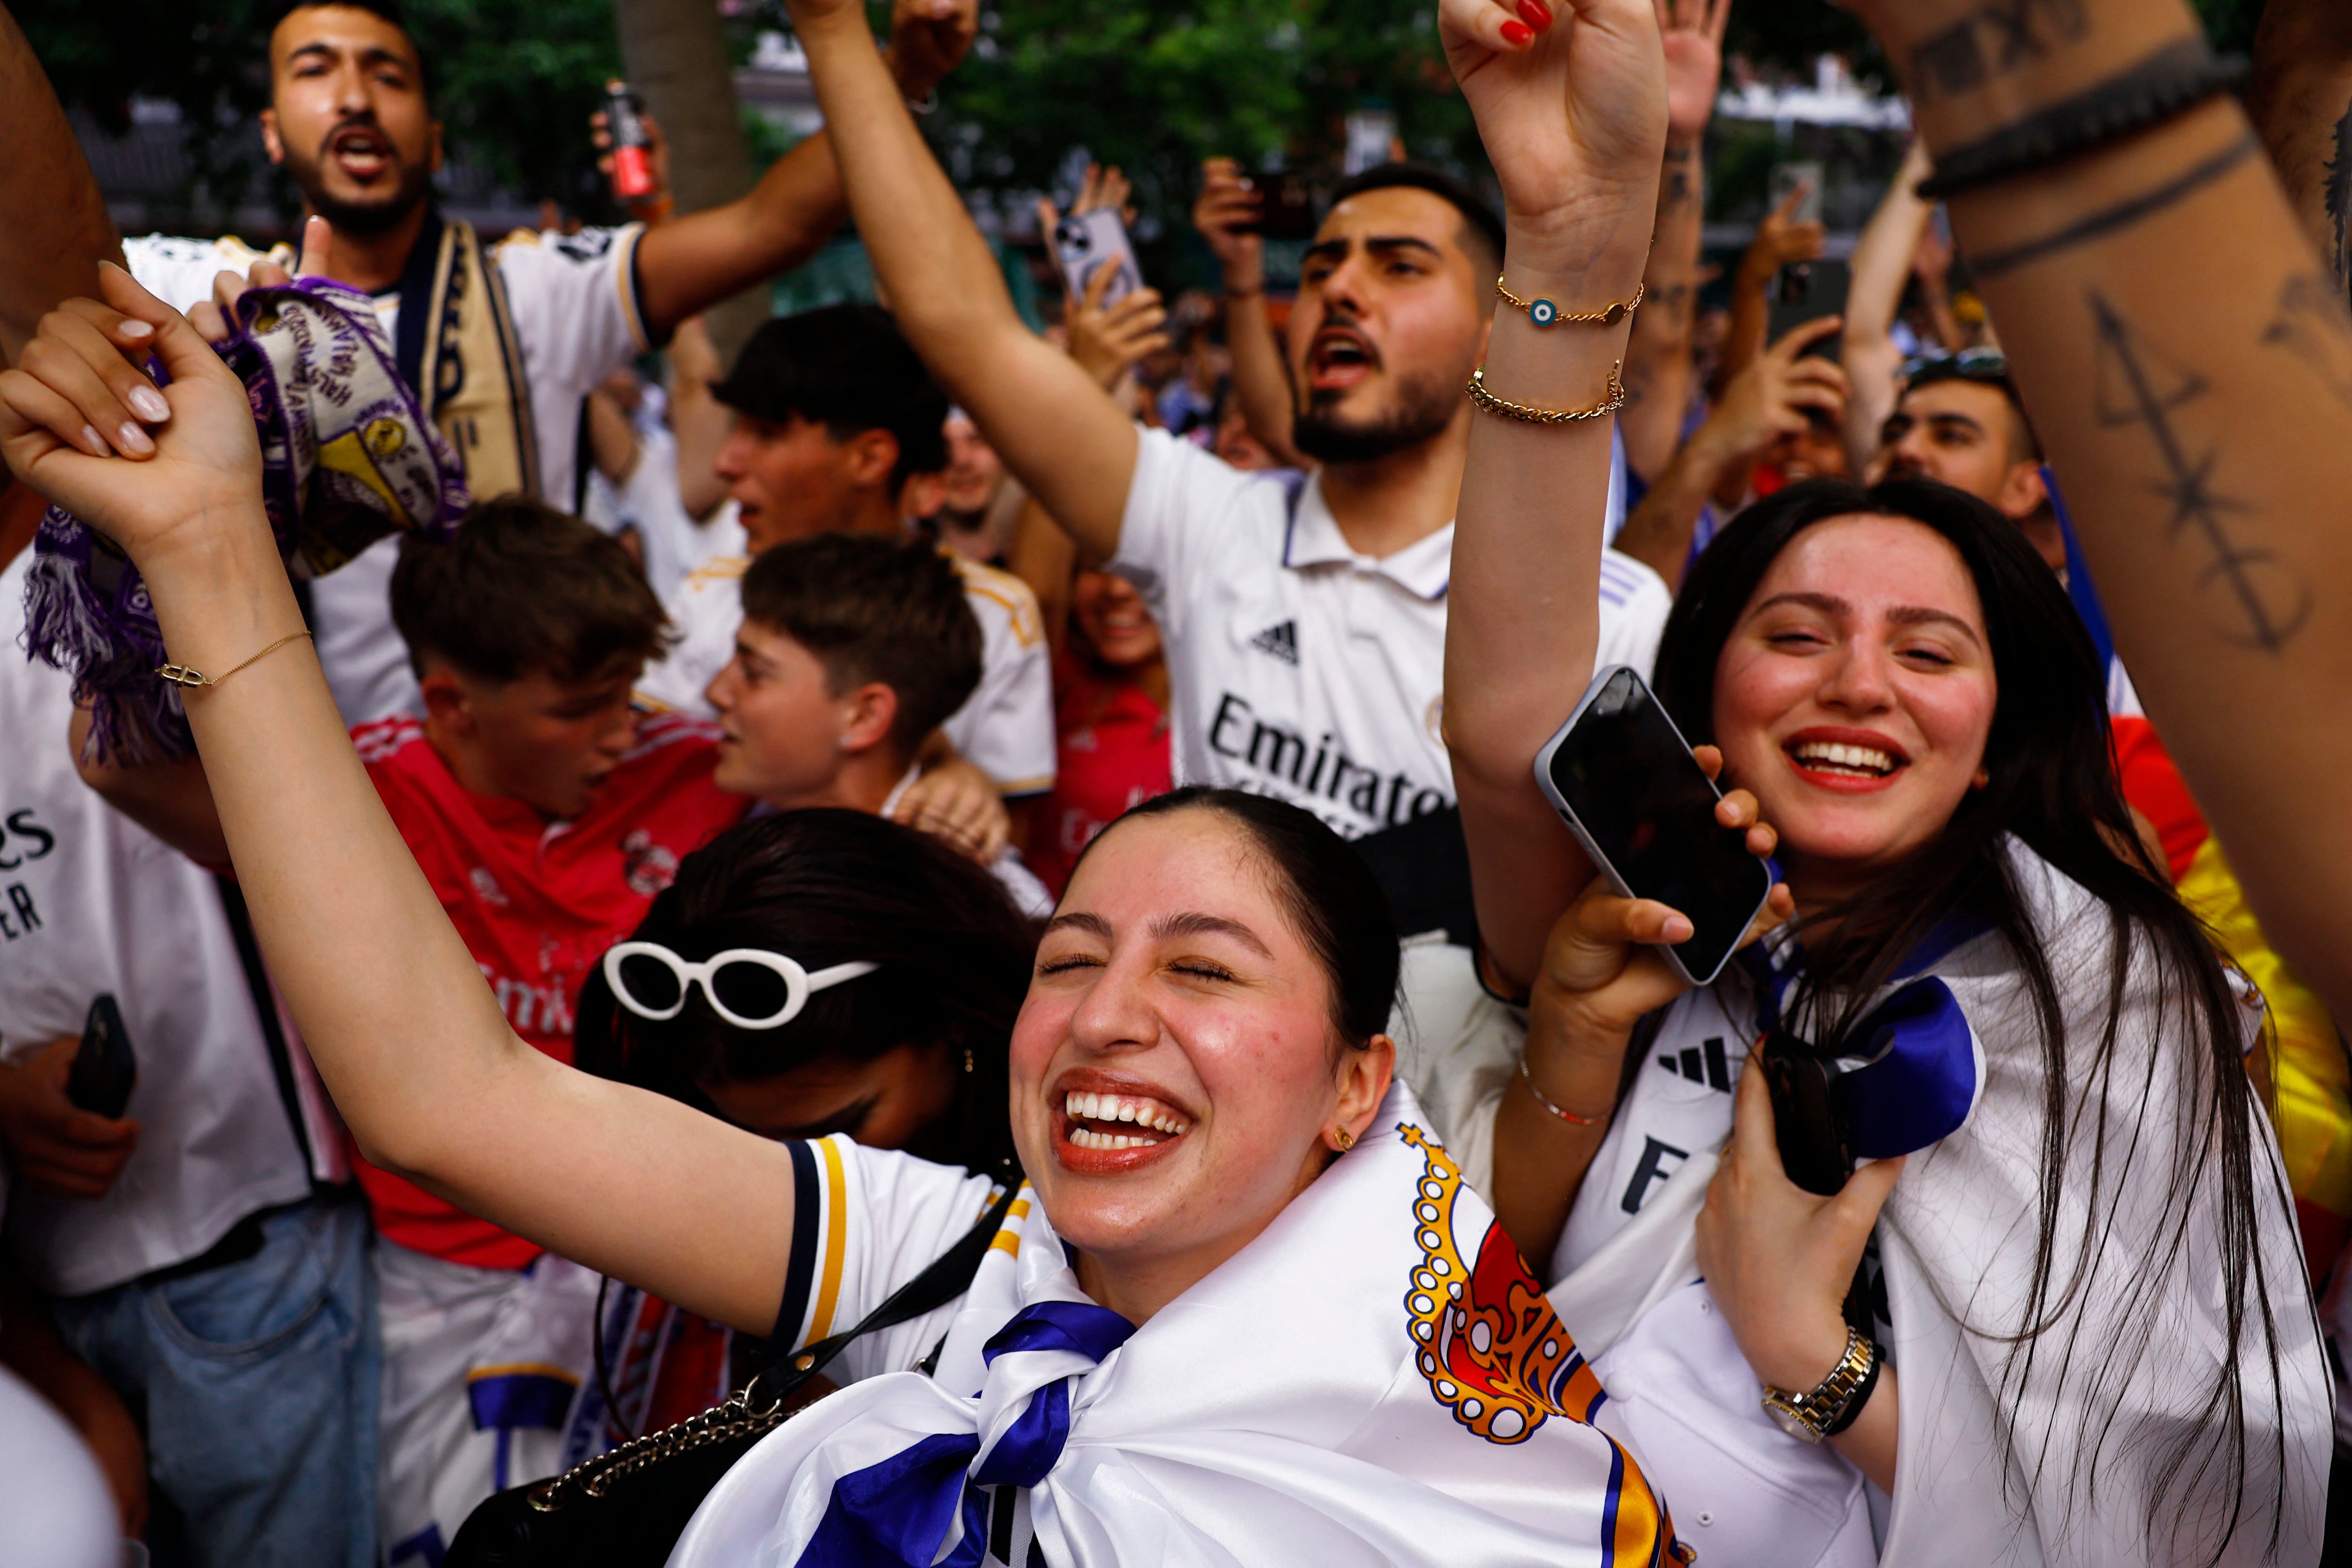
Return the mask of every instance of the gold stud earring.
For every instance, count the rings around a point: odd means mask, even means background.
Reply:
[[[1350,1150],[1356,1141],[1355,1135],[1342,1128],[1334,1131],[1333,1141],[1339,1152],[1344,1153]]]

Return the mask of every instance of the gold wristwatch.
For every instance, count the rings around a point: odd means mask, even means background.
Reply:
[[[1851,1416],[1859,1413],[1859,1404],[1875,1382],[1880,1362],[1878,1348],[1873,1341],[1849,1326],[1848,1339],[1843,1357],[1823,1381],[1809,1393],[1794,1393],[1766,1384],[1760,1398],[1763,1407],[1784,1430],[1808,1443],[1818,1444],[1851,1425]]]

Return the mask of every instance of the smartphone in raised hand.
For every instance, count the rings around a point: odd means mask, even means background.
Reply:
[[[1663,902],[1691,920],[1695,934],[1659,952],[1694,986],[1711,983],[1738,947],[1771,890],[1773,876],[1769,861],[1748,851],[1743,836],[1724,827],[1714,816],[1721,794],[1696,761],[1685,739],[1635,670],[1616,665],[1599,671],[1570,718],[1538,752],[1534,770],[1538,785],[1601,873],[1622,895]]]
[[[1140,272],[1123,224],[1117,211],[1105,207],[1065,217],[1056,224],[1054,234],[1055,251],[1071,300],[1083,300],[1097,276],[1106,268],[1116,269],[1098,303],[1107,308],[1142,286]]]

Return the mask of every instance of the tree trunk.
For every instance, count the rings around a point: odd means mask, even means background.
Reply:
[[[613,0],[619,44],[632,84],[667,135],[677,209],[682,215],[726,204],[747,194],[753,183],[732,75],[714,0]],[[772,312],[769,286],[763,284],[707,311],[706,320],[724,363],[731,365],[743,342]]]

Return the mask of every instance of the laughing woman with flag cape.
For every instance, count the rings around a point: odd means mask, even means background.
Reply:
[[[1992,508],[1938,484],[1808,481],[1748,509],[1694,563],[1661,645],[1655,690],[1680,729],[1770,820],[1797,917],[1698,991],[1642,945],[1686,940],[1684,914],[1575,880],[1558,829],[1477,863],[1482,924],[1500,981],[1531,981],[1526,1052],[1494,1118],[1491,1197],[1515,1239],[1550,1264],[1551,1297],[1613,1394],[1612,1413],[1707,1551],[1810,1565],[2315,1563],[2320,1551],[2331,1439],[2329,1389],[2277,1147],[2243,1065],[2263,1040],[2261,1012],[2138,845],[2105,740],[2102,670],[2053,573]],[[1458,760],[1514,749],[1524,771],[1544,734],[1496,721],[1497,698],[1549,689],[1556,713],[1573,705],[1527,646],[1487,646],[1450,671],[1485,700],[1450,704]],[[1497,536],[1466,530],[1457,546],[1457,626],[1531,605],[1544,581],[1477,570]],[[1768,1074],[1813,1074],[1833,1115],[1778,1127]],[[1502,813],[1464,792],[1474,848]]]
[[[1045,941],[1011,1047],[1010,1123],[1031,1187],[961,1300],[838,1363],[867,1379],[785,1424],[709,1498],[677,1550],[681,1564],[1297,1563],[1656,1563],[1689,1558],[1639,1460],[1598,1426],[1607,1398],[1511,1247],[1391,1078],[1397,942],[1370,873],[1312,816],[1256,796],[1176,795],[1113,826],[1081,861]],[[774,1142],[557,1062],[515,1037],[358,764],[319,671],[262,503],[262,461],[242,388],[196,330],[227,335],[216,311],[192,324],[110,268],[103,302],[79,300],[0,382],[0,451],[26,483],[113,540],[141,571],[171,660],[222,676],[189,689],[184,708],[269,967],[363,1153],[544,1247],[735,1328],[805,1344],[918,1275],[987,1205],[977,1178],[833,1141]],[[1634,295],[1654,211],[1664,124],[1661,38],[1650,0],[1580,0],[1570,12],[1444,0],[1441,31],[1509,195],[1514,280],[1580,305]],[[910,160],[937,174],[851,0],[805,0],[793,14],[810,57],[853,185],[862,160]],[[1601,519],[1611,445],[1606,423],[1473,434],[1473,460],[1506,459],[1484,500]],[[1522,317],[1491,362],[1506,392],[1560,405],[1615,388],[1622,311],[1539,344]],[[119,426],[151,351],[172,374],[150,453],[107,457],[82,444],[85,426]],[[778,1023],[812,980],[794,954],[756,952],[684,966],[678,1006],[723,1008],[730,964],[790,978]],[[1597,542],[1581,589],[1559,602],[1591,657]]]

